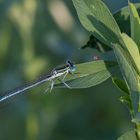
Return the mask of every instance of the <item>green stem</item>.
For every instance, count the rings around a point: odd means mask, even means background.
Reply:
[[[140,123],[136,123],[136,135],[138,140],[140,140]]]

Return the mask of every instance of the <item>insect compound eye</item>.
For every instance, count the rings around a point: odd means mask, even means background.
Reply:
[[[72,71],[75,71],[76,70],[76,66],[74,64],[71,68]]]
[[[71,67],[73,67],[73,63],[69,60],[67,60],[66,63]]]
[[[71,67],[69,68],[73,71],[75,71],[76,67],[70,60],[67,60],[66,63]]]

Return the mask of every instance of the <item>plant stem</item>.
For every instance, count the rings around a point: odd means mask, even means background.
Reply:
[[[140,140],[140,123],[136,123],[136,135],[138,140]]]

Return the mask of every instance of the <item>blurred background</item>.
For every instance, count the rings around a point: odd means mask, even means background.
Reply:
[[[54,67],[65,63],[65,60],[70,59],[76,63],[79,63],[93,60],[94,51],[89,49],[85,50],[78,49],[86,43],[90,35],[81,25],[76,14],[74,7],[71,0],[39,0],[41,1],[33,0],[0,0],[0,95],[3,95],[5,91],[12,89],[15,87],[22,85],[35,79],[41,75],[49,73]],[[114,140],[124,132],[129,130],[134,127],[130,122],[130,117],[126,107],[120,103],[119,98],[121,94],[117,88],[112,84],[111,80],[107,80],[107,81],[98,86],[86,89],[76,89],[72,90],[66,89],[54,89],[51,94],[49,93],[44,93],[48,83],[30,90],[9,100],[0,104],[0,140],[78,140]],[[104,0],[114,14],[114,12],[127,4],[127,0],[120,1],[110,0]]]

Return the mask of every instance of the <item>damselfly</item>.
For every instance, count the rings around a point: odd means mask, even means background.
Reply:
[[[54,80],[57,79],[61,81],[66,87],[71,88],[68,84],[64,81],[68,73],[71,73],[72,74],[75,70],[76,67],[75,66],[69,59],[67,62],[66,60],[66,65],[60,67],[56,67],[55,70],[54,68],[50,74],[40,78],[34,82],[33,82],[29,84],[15,89],[9,92],[5,95],[0,98],[0,102],[1,102],[11,97],[21,93],[36,86],[41,84],[47,81],[50,81],[50,92],[51,92],[54,86]],[[62,78],[60,77],[63,76]]]

